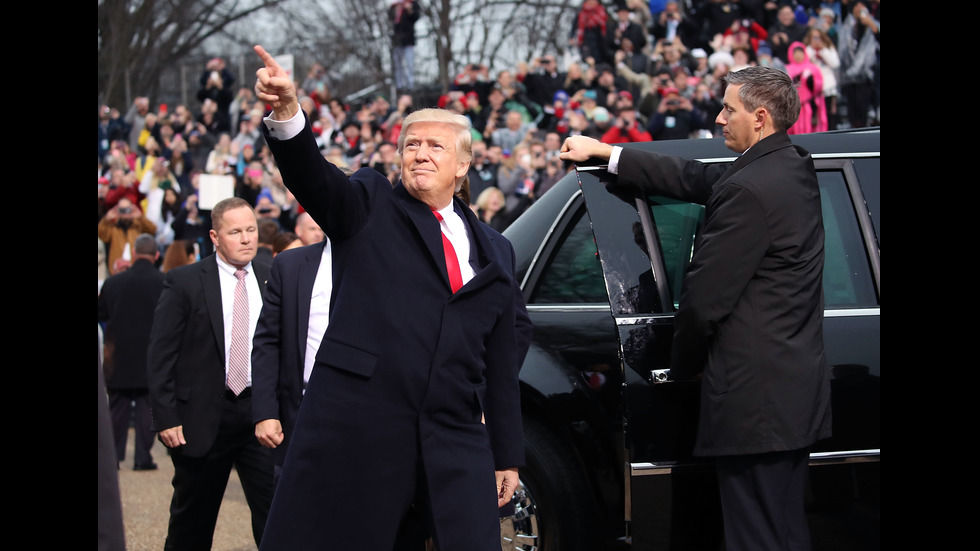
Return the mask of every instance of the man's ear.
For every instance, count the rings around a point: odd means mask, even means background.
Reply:
[[[769,112],[763,107],[759,107],[761,108],[756,109],[755,116],[755,120],[754,124],[757,130],[761,131],[766,125],[766,121],[770,116]]]

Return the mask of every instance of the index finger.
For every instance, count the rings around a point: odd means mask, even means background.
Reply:
[[[273,69],[280,70],[281,68],[272,55],[265,50],[261,45],[255,45],[253,49],[259,56],[262,60],[266,67],[271,70]]]

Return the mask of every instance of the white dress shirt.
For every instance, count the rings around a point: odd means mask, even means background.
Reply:
[[[332,267],[331,244],[328,239],[324,246],[319,266],[312,291],[306,349],[304,360],[303,389],[304,393],[315,363],[316,355],[329,320],[329,306],[332,290]]]
[[[456,213],[451,202],[448,206],[438,211],[442,218],[440,225],[443,234],[447,236],[452,244],[457,257],[461,272],[463,284],[467,283],[476,274],[469,262],[470,248],[467,226],[460,216]]]
[[[299,134],[303,129],[305,125],[305,119],[300,109],[292,118],[284,121],[276,120],[272,118],[271,114],[265,117],[263,121],[272,136],[280,140],[287,140]]]

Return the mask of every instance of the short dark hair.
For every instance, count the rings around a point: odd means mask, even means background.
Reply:
[[[796,86],[788,74],[778,69],[762,66],[750,66],[739,70],[730,72],[723,77],[726,86],[731,85],[740,85],[739,97],[746,109],[751,111],[764,106],[772,116],[774,128],[778,131],[784,131],[795,125],[801,110],[801,105]]]
[[[286,231],[277,233],[273,240],[273,251],[277,253],[282,252],[288,246],[296,240],[300,239],[298,235],[292,232]]]
[[[258,240],[260,244],[272,245],[276,236],[280,231],[279,224],[274,219],[268,218],[262,218],[258,220]]]
[[[155,239],[153,235],[146,233],[141,233],[136,239],[134,245],[134,252],[136,255],[149,256],[155,256],[159,250]]]

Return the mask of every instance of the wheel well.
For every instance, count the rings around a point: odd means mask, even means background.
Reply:
[[[602,537],[615,539],[624,533],[624,497],[622,465],[615,449],[615,439],[608,434],[608,429],[605,434],[591,420],[600,414],[586,415],[576,419],[568,419],[544,396],[529,386],[522,384],[522,409],[526,438],[533,425],[553,437],[579,474],[581,481],[588,485],[588,492],[592,505],[595,525],[603,527]],[[578,400],[573,408],[566,404],[561,409],[566,411],[570,409],[582,413],[582,408],[595,410],[595,404],[580,403],[586,400]]]

